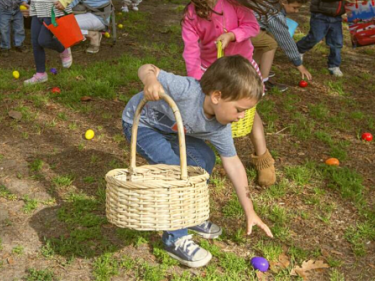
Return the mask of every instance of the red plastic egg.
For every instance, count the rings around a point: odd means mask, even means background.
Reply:
[[[299,86],[303,88],[308,86],[308,85],[307,81],[303,80],[302,79],[299,83]]]
[[[371,133],[366,132],[364,133],[363,133],[361,137],[362,139],[363,140],[368,141],[372,141],[373,139],[373,137]]]
[[[60,88],[58,87],[53,87],[51,91],[53,93],[60,94],[61,92]]]

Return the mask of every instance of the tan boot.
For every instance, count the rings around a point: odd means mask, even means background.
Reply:
[[[101,39],[102,39],[102,34],[98,31],[89,31],[87,36],[86,37],[90,39],[90,45],[86,52],[91,53],[95,53],[99,52]]]
[[[274,184],[276,181],[276,177],[274,165],[275,162],[268,150],[261,156],[251,155],[251,162],[255,167],[258,173],[258,184],[261,186],[265,186],[267,187]]]

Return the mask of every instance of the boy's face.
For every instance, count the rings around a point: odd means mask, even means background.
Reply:
[[[234,122],[236,122],[245,117],[245,111],[253,107],[257,104],[257,100],[253,99],[245,98],[238,100],[230,101],[219,98],[216,102],[214,101],[215,106],[214,107],[215,116],[217,121],[221,124],[225,125]]]
[[[300,8],[303,5],[300,3],[295,2],[291,3],[286,2],[288,1],[283,1],[282,4],[284,8],[286,13],[288,14],[293,13],[298,13]]]

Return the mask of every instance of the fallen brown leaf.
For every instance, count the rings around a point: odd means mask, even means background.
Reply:
[[[93,99],[89,96],[83,96],[82,98],[81,96],[81,101],[86,101],[84,102],[90,101]]]
[[[281,265],[285,268],[287,268],[290,264],[289,258],[284,254],[281,254],[279,257],[279,261]]]
[[[311,260],[308,261],[304,261],[302,264],[302,267],[296,266],[294,267],[290,273],[290,275],[294,276],[298,276],[297,275],[301,277],[305,280],[308,280],[309,273],[307,272],[316,269],[329,268],[329,265],[320,260],[317,261]]]
[[[21,120],[22,118],[22,113],[18,111],[14,111],[12,110],[8,112],[8,115],[12,118],[17,120]]]

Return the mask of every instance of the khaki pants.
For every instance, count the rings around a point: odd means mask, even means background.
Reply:
[[[277,49],[277,43],[272,35],[267,32],[268,31],[260,30],[259,34],[255,37],[251,37],[251,41],[253,46],[254,46],[254,56],[256,56],[256,54],[262,54],[272,50]]]

